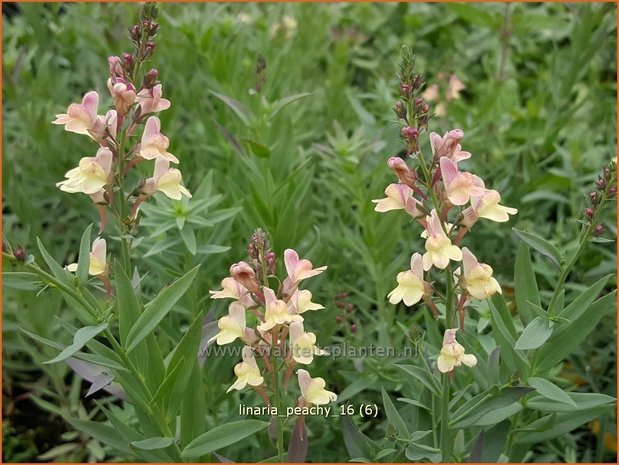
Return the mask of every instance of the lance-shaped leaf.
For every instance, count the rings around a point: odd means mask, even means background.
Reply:
[[[88,275],[90,263],[91,240],[91,236],[92,224],[87,227],[82,236],[80,244],[79,254],[78,261],[78,265],[76,274],[78,278],[79,286],[81,289],[85,285],[88,279]]]
[[[177,302],[186,292],[193,282],[199,269],[199,265],[164,289],[147,305],[145,310],[134,324],[127,337],[127,352],[130,352],[136,348],[145,337],[149,335],[162,320]]]
[[[242,420],[232,422],[216,427],[209,431],[199,436],[188,444],[182,451],[182,458],[189,458],[200,457],[211,452],[241,441],[246,438],[267,427],[269,423],[257,420]]]
[[[523,231],[513,228],[514,232],[525,242],[531,247],[546,257],[559,269],[561,269],[561,253],[557,247],[541,237],[529,232]]]
[[[109,324],[105,323],[97,326],[89,326],[81,328],[74,335],[73,343],[65,348],[59,355],[52,359],[43,363],[47,364],[56,363],[65,360],[79,351],[92,339],[107,328]]]

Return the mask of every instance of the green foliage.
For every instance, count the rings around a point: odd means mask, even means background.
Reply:
[[[153,60],[172,108],[159,115],[193,198],[174,201],[159,194],[140,207],[141,223],[131,251],[134,269],[112,261],[114,297],[87,275],[93,225],[99,217],[86,196],[62,194],[55,185],[80,157],[94,155],[93,142],[51,125],[53,117],[92,88],[106,95],[107,57],[128,48],[126,29],[139,11],[133,4],[19,4],[14,15],[3,17],[3,230],[13,249],[19,244],[27,250],[25,264],[3,258],[4,461],[160,461],[200,460],[269,461],[271,453],[266,416],[247,419],[238,414],[238,402],[257,405],[259,398],[250,392],[226,395],[236,358],[229,355],[198,360],[214,320],[227,312],[224,303],[207,298],[232,263],[243,259],[247,236],[258,226],[268,232],[280,263],[283,250],[292,246],[329,270],[316,280],[315,300],[329,303],[320,315],[307,316],[324,346],[391,346],[397,355],[371,358],[327,357],[316,360],[316,371],[339,396],[338,405],[378,405],[377,417],[307,418],[308,461],[441,461],[439,445],[441,382],[434,364],[442,344],[442,328],[422,303],[412,308],[391,305],[385,298],[410,260],[404,251],[424,249],[417,230],[397,214],[377,214],[372,203],[394,179],[384,162],[400,148],[391,108],[398,97],[396,61],[402,44],[411,45],[417,69],[444,92],[449,74],[456,74],[466,87],[460,98],[445,102],[447,114],[431,119],[430,130],[440,133],[458,126],[465,131],[464,148],[474,155],[463,164],[502,194],[502,203],[520,210],[508,226],[481,222],[463,244],[492,267],[504,293],[469,305],[460,342],[479,359],[476,368],[456,370],[449,407],[454,461],[615,461],[615,452],[604,447],[606,435],[615,438],[616,348],[616,252],[614,243],[592,241],[581,251],[582,211],[599,169],[616,153],[616,8],[613,4],[160,4],[158,21],[161,27]],[[131,402],[102,389],[88,398],[89,381],[63,361],[64,356],[99,367]],[[608,239],[616,236],[614,204],[603,214]],[[108,239],[109,256],[120,257],[121,239],[117,230]],[[283,16],[295,17],[298,27],[287,36],[282,24]],[[259,54],[267,62],[261,86],[255,68]],[[127,191],[149,175],[139,165]],[[410,328],[422,328],[423,338],[410,342]],[[63,267],[77,261],[76,277]],[[402,355],[414,345],[415,356]],[[430,150],[424,135],[421,149]]]

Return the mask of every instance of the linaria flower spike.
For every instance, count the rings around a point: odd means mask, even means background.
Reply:
[[[310,374],[305,369],[299,369],[297,372],[299,385],[301,392],[300,404],[311,405],[324,405],[334,401],[337,399],[337,395],[334,393],[325,389],[326,384],[324,379],[320,377],[315,378],[311,378]]]
[[[477,364],[477,360],[475,356],[471,354],[466,354],[463,346],[456,341],[456,336],[457,328],[452,329],[447,329],[444,334],[443,345],[441,349],[440,354],[437,360],[437,366],[440,372],[444,373],[448,373],[452,371],[463,364],[469,367],[473,367]]]
[[[79,134],[90,135],[90,131],[93,127],[97,119],[97,113],[99,101],[99,94],[95,91],[90,91],[84,95],[81,104],[74,103],[69,106],[66,114],[57,114],[53,124],[61,124],[65,126],[65,130]]]
[[[242,361],[234,367],[234,372],[237,377],[237,379],[233,385],[228,388],[227,392],[234,390],[241,390],[248,385],[256,387],[264,383],[264,379],[261,375],[251,347],[245,346],[242,351]]]
[[[102,275],[107,273],[107,268],[106,257],[107,253],[106,248],[106,240],[102,238],[96,238],[93,242],[89,258],[89,275],[94,276]],[[76,272],[78,267],[78,263],[73,263],[66,266],[66,269],[71,272]]]
[[[79,192],[90,195],[98,193],[107,184],[112,165],[113,156],[111,151],[107,148],[102,147],[98,151],[95,157],[85,157],[80,160],[78,167],[69,171],[64,175],[67,179],[56,184],[61,190],[70,193],[77,193]]]
[[[404,305],[411,306],[419,302],[427,291],[429,284],[424,281],[423,276],[423,261],[422,256],[418,253],[414,253],[411,258],[411,269],[398,273],[397,278],[398,286],[387,295],[391,304],[396,304],[404,300]]]

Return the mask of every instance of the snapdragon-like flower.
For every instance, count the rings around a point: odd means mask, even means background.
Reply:
[[[221,281],[222,290],[218,291],[210,290],[209,292],[212,299],[216,299],[231,298],[237,300],[246,307],[254,306],[254,303],[249,292],[246,288],[231,277],[226,277]]]
[[[211,343],[215,339],[218,345],[224,345],[232,342],[239,338],[243,338],[245,334],[246,324],[246,320],[245,307],[239,302],[232,302],[229,307],[228,314],[219,319],[218,324],[220,331],[207,342]]]
[[[158,112],[168,109],[171,105],[170,101],[162,97],[162,84],[158,84],[149,89],[142,89],[137,95],[137,100],[140,105],[142,115]]]
[[[175,200],[180,200],[184,194],[188,198],[192,197],[191,193],[181,184],[182,180],[182,175],[179,169],[174,168],[170,168],[170,161],[164,158],[157,158],[155,162],[155,167],[153,177],[146,180],[142,190],[146,195],[151,195],[157,191],[164,193],[169,198]]]
[[[264,381],[257,364],[251,347],[245,346],[242,351],[242,362],[238,363],[234,368],[234,372],[237,377],[237,379],[233,385],[228,388],[227,392],[234,390],[241,390],[248,385],[256,387],[261,385]]]
[[[460,142],[464,136],[464,132],[460,129],[455,129],[445,133],[443,137],[434,132],[430,133],[430,139],[432,151],[434,158],[447,157],[456,162],[467,159],[471,157],[471,153],[462,150]]]
[[[114,83],[110,77],[107,82],[107,87],[114,101],[115,107],[118,113],[125,115],[136,100],[137,96],[135,87],[130,83],[126,83],[123,78],[118,78],[115,83]]]
[[[419,201],[413,197],[413,190],[407,184],[394,184],[389,185],[385,190],[386,198],[372,200],[373,203],[376,203],[375,211],[380,212],[385,212],[393,210],[403,209],[410,215],[415,218],[422,216],[424,214],[419,210],[418,206],[421,205]]]
[[[397,278],[398,286],[390,292],[388,296],[390,303],[395,304],[404,301],[404,305],[411,306],[419,302],[428,291],[430,284],[424,281],[423,258],[419,253],[414,253],[411,258],[410,266],[410,270],[403,271],[397,274]]]
[[[446,157],[441,157],[440,162],[441,172],[448,200],[454,205],[464,205],[469,202],[471,196],[479,196],[483,195],[485,190],[483,181],[478,177],[467,172],[462,172],[458,170],[457,163]]]
[[[150,160],[158,158],[163,158],[173,163],[179,163],[179,160],[172,154],[167,151],[169,144],[169,139],[160,132],[161,126],[160,119],[152,115],[146,122],[139,149],[139,156],[145,159]]]
[[[102,238],[96,238],[93,242],[90,254],[89,255],[89,275],[96,276],[107,274],[106,251],[106,240]],[[66,266],[66,269],[71,272],[76,272],[78,267],[78,263],[73,263]]]
[[[463,259],[462,264],[462,275],[460,279],[460,285],[465,290],[474,298],[482,300],[492,296],[497,292],[502,293],[501,287],[495,278],[492,277],[493,271],[489,265],[480,263],[468,248],[464,247],[462,250]]]
[[[304,321],[302,316],[295,314],[291,314],[289,307],[283,300],[279,300],[272,289],[265,287],[263,289],[265,300],[265,307],[266,309],[264,317],[265,321],[257,327],[261,331],[266,331],[271,329],[277,325],[291,323],[295,321]]]
[[[501,195],[495,190],[487,190],[480,196],[475,195],[471,197],[471,206],[462,211],[463,217],[461,224],[470,229],[475,222],[480,218],[482,218],[497,222],[505,222],[509,220],[509,215],[513,215],[517,213],[517,209],[500,205]]]
[[[73,103],[68,107],[66,114],[57,114],[53,124],[61,124],[65,126],[65,130],[79,134],[90,135],[90,131],[93,127],[97,119],[97,113],[99,101],[99,94],[95,91],[90,91],[84,95],[81,104]]]
[[[64,175],[67,179],[56,184],[62,191],[70,193],[77,193],[79,192],[90,195],[100,193],[103,187],[107,184],[111,169],[113,158],[113,154],[108,148],[102,147],[97,152],[96,157],[85,157],[80,160],[78,167],[69,171]]]
[[[284,253],[284,258],[286,270],[288,274],[286,281],[296,284],[303,280],[320,274],[327,269],[327,266],[323,266],[314,268],[312,262],[306,259],[299,259],[298,253],[292,249],[286,249]],[[285,283],[284,287],[288,287]]]
[[[90,135],[98,142],[102,143],[107,136],[109,136],[115,140],[117,132],[118,115],[116,110],[109,110],[104,116],[97,116],[95,123],[90,131]]]
[[[427,228],[428,236],[425,243],[426,252],[423,256],[423,267],[426,272],[434,265],[437,268],[442,269],[446,268],[450,260],[457,261],[462,260],[462,253],[458,246],[452,244],[450,239],[443,230],[441,222],[434,208],[426,219],[427,221]]]
[[[447,329],[444,334],[443,345],[441,349],[440,354],[437,360],[437,366],[440,372],[444,373],[448,373],[452,371],[463,364],[469,367],[473,367],[477,364],[477,360],[475,356],[471,354],[466,354],[464,347],[457,342],[456,337],[457,328],[452,329]]]
[[[297,289],[290,298],[289,305],[292,309],[294,314],[301,314],[307,311],[313,311],[322,309],[325,307],[320,304],[315,303],[311,301],[312,297],[312,293],[308,290],[301,290]]]
[[[248,263],[244,261],[239,262],[235,263],[230,267],[230,273],[232,278],[237,282],[250,291],[256,294],[261,294],[260,285],[258,281],[254,270]]]
[[[289,331],[291,344],[291,351],[293,359],[298,363],[303,364],[309,364],[312,362],[315,355],[323,355],[327,353],[316,346],[316,337],[314,333],[304,331],[304,327],[302,322],[291,322]]]
[[[412,189],[416,188],[416,181],[417,177],[414,171],[411,170],[403,159],[399,157],[390,157],[387,163],[389,168],[391,169],[398,178],[399,182],[411,188]]]
[[[298,403],[305,405],[324,405],[334,401],[337,399],[337,395],[334,393],[325,389],[326,384],[324,379],[320,377],[315,378],[311,378],[310,374],[305,369],[299,369],[297,372],[301,395]]]

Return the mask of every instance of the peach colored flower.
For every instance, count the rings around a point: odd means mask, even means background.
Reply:
[[[169,139],[160,132],[161,126],[160,119],[152,115],[146,122],[139,149],[139,156],[148,160],[159,158],[163,158],[173,163],[179,163],[178,159],[172,154],[167,151],[169,144]]]
[[[90,195],[99,193],[107,183],[111,170],[113,158],[112,152],[108,148],[102,147],[98,151],[95,157],[85,157],[80,160],[78,167],[69,171],[64,175],[67,179],[56,184],[62,191],[70,193],[77,193],[79,192]]]
[[[106,240],[102,238],[96,238],[93,242],[89,258],[89,269],[88,273],[93,276],[103,275],[107,273],[106,252]],[[66,266],[66,269],[71,272],[76,272],[78,267],[78,263],[73,263]]]
[[[179,169],[169,167],[169,161],[164,158],[157,158],[155,164],[154,174],[152,178],[147,179],[142,189],[145,194],[150,195],[157,191],[164,193],[168,197],[174,200],[180,200],[184,194],[188,198],[192,197],[191,193],[181,184],[182,180],[182,175]]]
[[[299,369],[297,372],[301,394],[300,403],[306,405],[323,405],[334,401],[337,399],[337,395],[330,391],[325,390],[326,383],[323,378],[319,377],[315,378],[311,378],[310,374],[305,369]]]
[[[440,354],[437,360],[437,366],[440,372],[444,373],[448,373],[452,371],[463,364],[470,367],[474,367],[477,363],[477,360],[475,356],[471,354],[466,354],[463,346],[456,341],[456,334],[457,328],[452,329],[447,329],[444,334],[443,345],[441,349]]]
[[[170,101],[162,97],[162,84],[158,84],[149,89],[142,89],[137,95],[137,100],[141,108],[141,114],[144,115],[150,113],[159,112],[168,109],[171,105]]]
[[[425,243],[426,252],[423,256],[423,267],[426,272],[434,265],[437,268],[442,269],[446,268],[450,260],[459,261],[462,259],[462,253],[458,246],[452,244],[450,239],[443,230],[440,220],[435,210],[432,209],[430,216],[426,217],[428,236]]]
[[[81,104],[73,103],[68,107],[66,114],[57,114],[53,124],[61,124],[65,126],[65,130],[79,134],[90,135],[90,131],[96,122],[99,99],[99,94],[95,91],[90,91],[84,95]]]
[[[471,196],[479,195],[483,195],[485,189],[483,181],[478,177],[467,172],[458,171],[457,163],[446,157],[442,157],[440,160],[441,173],[448,199],[454,205],[464,205],[469,202]]]

